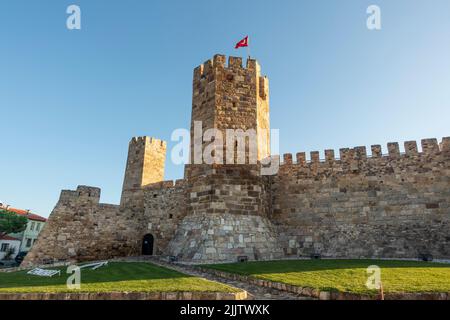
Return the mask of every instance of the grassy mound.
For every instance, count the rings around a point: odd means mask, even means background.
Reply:
[[[21,271],[9,273],[0,273],[0,293],[29,293],[86,292],[197,292],[201,291],[206,292],[236,292],[237,290],[228,286],[196,277],[184,274],[148,263],[138,263],[114,262],[95,270],[85,269],[81,269],[81,290],[72,290],[68,289],[66,283],[67,279],[71,274],[66,273],[67,268],[50,268],[56,270],[61,270],[61,276],[56,275],[50,278],[28,275],[25,271]]]
[[[222,264],[202,266],[207,268],[250,276],[261,279],[303,287],[309,287],[327,291],[333,290],[363,294],[372,294],[376,292],[367,288],[366,283],[368,279],[367,267],[377,264],[381,269],[381,279],[385,293],[423,293],[450,292],[450,265],[446,264],[406,261],[370,260],[288,260],[284,261],[250,262],[244,263]]]

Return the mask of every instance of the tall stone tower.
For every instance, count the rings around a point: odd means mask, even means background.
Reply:
[[[261,76],[260,67],[256,60],[249,59],[244,68],[240,57],[229,57],[228,66],[224,55],[217,55],[194,70],[191,133],[191,164],[186,166],[185,177],[188,181],[187,198],[187,214],[179,226],[175,236],[169,245],[169,254],[177,257],[182,260],[207,261],[234,261],[240,256],[247,256],[250,260],[271,259],[281,256],[281,249],[277,247],[274,228],[267,218],[267,207],[268,196],[259,168],[258,161],[270,156],[269,121],[269,103],[268,78]],[[232,146],[228,146],[227,129],[239,129],[253,133],[254,140],[247,139],[245,147],[245,163],[228,162],[226,150],[232,148],[236,152],[240,148],[237,141],[232,141]],[[209,129],[215,129],[221,133],[224,145],[223,156],[218,156],[219,162],[209,163],[200,157],[203,153],[217,137],[208,142],[206,137],[201,138]],[[253,157],[256,161],[250,162],[250,146],[253,142]],[[218,149],[213,149],[215,156]]]
[[[163,181],[164,177],[164,173],[166,150],[166,142],[161,140],[156,139],[149,137],[134,137],[129,144],[128,156],[122,192],[121,205],[136,206],[143,200],[141,191],[143,186],[158,182]]]
[[[269,89],[268,78],[261,75],[260,66],[256,60],[248,59],[245,68],[242,64],[242,57],[229,57],[227,66],[225,56],[215,54],[214,58],[197,67],[194,71],[191,128],[191,163],[194,163],[195,153],[202,152],[207,143],[203,143],[203,148],[195,150],[194,144],[202,145],[201,136],[195,134],[196,123],[201,123],[202,135],[208,129],[217,129],[222,132],[225,148],[226,146],[226,129],[255,130],[257,142],[256,159],[260,160],[270,155]],[[226,156],[224,151],[224,164]]]

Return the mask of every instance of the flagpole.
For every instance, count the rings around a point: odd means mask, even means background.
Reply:
[[[247,39],[247,49],[248,59],[250,59],[250,40],[249,42],[250,38],[249,36]]]

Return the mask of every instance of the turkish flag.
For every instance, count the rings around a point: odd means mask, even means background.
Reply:
[[[245,37],[245,38],[241,40],[236,44],[235,49],[237,49],[241,47],[248,47],[248,36]]]

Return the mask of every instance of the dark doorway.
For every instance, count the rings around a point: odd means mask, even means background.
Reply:
[[[153,255],[153,252],[154,238],[152,234],[148,234],[143,237],[142,251],[142,255]]]

